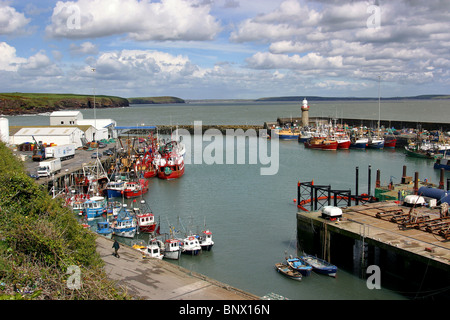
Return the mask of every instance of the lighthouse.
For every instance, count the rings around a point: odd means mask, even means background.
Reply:
[[[302,111],[302,125],[303,127],[307,127],[309,124],[309,108],[308,103],[306,99],[307,98],[304,98],[301,109]]]

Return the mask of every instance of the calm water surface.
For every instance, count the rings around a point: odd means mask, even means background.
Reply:
[[[169,181],[150,179],[150,191],[145,196],[155,215],[160,218],[162,232],[167,232],[169,223],[179,229],[196,231],[205,223],[213,233],[215,245],[211,252],[205,252],[196,257],[182,256],[181,260],[171,262],[260,296],[273,292],[292,299],[404,299],[400,293],[385,289],[369,290],[363,280],[341,269],[335,279],[314,274],[298,282],[287,279],[274,271],[274,264],[283,260],[286,252],[295,254],[297,208],[295,204],[297,181],[314,181],[318,184],[329,184],[334,189],[355,189],[355,167],[359,167],[359,193],[367,192],[367,166],[372,165],[372,191],[375,183],[376,170],[380,168],[382,184],[387,185],[391,179],[396,183],[400,182],[403,165],[407,165],[408,175],[412,177],[417,170],[421,180],[427,179],[435,183],[439,183],[439,172],[433,169],[433,162],[422,159],[407,158],[401,150],[379,150],[326,152],[306,149],[296,141],[279,141],[279,169],[276,175],[261,176],[259,164],[210,165],[202,164],[188,164],[184,175],[181,179]],[[138,105],[128,108],[96,110],[97,118],[114,118],[119,126],[131,125],[190,124],[200,119],[205,124],[261,124],[265,121],[275,121],[277,117],[300,116],[300,103],[209,103],[162,105]],[[442,116],[448,109],[448,102],[414,101],[410,102],[388,102],[382,104],[382,119],[442,121]],[[311,103],[310,116],[333,116],[378,119],[378,102],[318,102]],[[48,115],[36,116],[8,117],[11,125],[49,125]],[[93,118],[93,110],[83,110],[84,119]],[[203,148],[210,143],[204,142]],[[428,104],[425,112],[424,103]]]

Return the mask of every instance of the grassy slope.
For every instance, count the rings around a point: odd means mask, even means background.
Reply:
[[[102,268],[103,262],[96,250],[95,235],[82,227],[77,221],[72,211],[62,206],[62,202],[51,198],[43,188],[25,174],[23,165],[4,144],[0,142],[0,299],[53,299],[64,300],[68,299],[81,300],[104,299],[127,299],[126,295],[115,288],[114,283],[108,280]],[[77,289],[71,289],[68,285],[70,274],[65,274],[70,266],[79,266],[81,273],[81,286]]]

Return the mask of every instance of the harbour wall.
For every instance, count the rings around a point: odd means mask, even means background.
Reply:
[[[448,262],[432,258],[426,254],[427,248],[436,255],[448,255],[448,248],[440,248],[438,244],[419,244],[420,240],[410,237],[402,237],[393,232],[377,228],[375,224],[358,222],[349,218],[334,222],[321,218],[321,212],[297,212],[297,237],[299,252],[303,251],[320,257],[363,279],[367,279],[372,275],[368,271],[368,266],[378,266],[380,270],[381,287],[399,292],[410,299],[446,299],[450,298],[448,287],[450,283],[450,268]],[[437,253],[437,249],[442,250],[445,254]],[[425,250],[421,246],[425,245]]]

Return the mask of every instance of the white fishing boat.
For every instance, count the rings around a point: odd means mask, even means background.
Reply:
[[[209,251],[210,251],[214,244],[214,242],[212,239],[212,232],[209,230],[205,230],[198,236],[198,240],[200,244],[202,250]]]
[[[180,257],[181,253],[180,240],[172,238],[164,240],[164,248],[163,255],[164,253],[164,258],[174,260],[178,260]]]
[[[191,235],[185,238],[181,241],[181,252],[185,254],[198,255],[201,251],[201,247],[199,242],[197,238],[196,237]]]
[[[137,250],[142,253],[144,257],[148,257],[152,258],[161,259],[165,256],[164,255],[162,251],[162,246],[163,248],[161,241],[154,238],[149,240],[148,244],[145,244],[142,240],[134,243],[132,247],[132,248]]]

